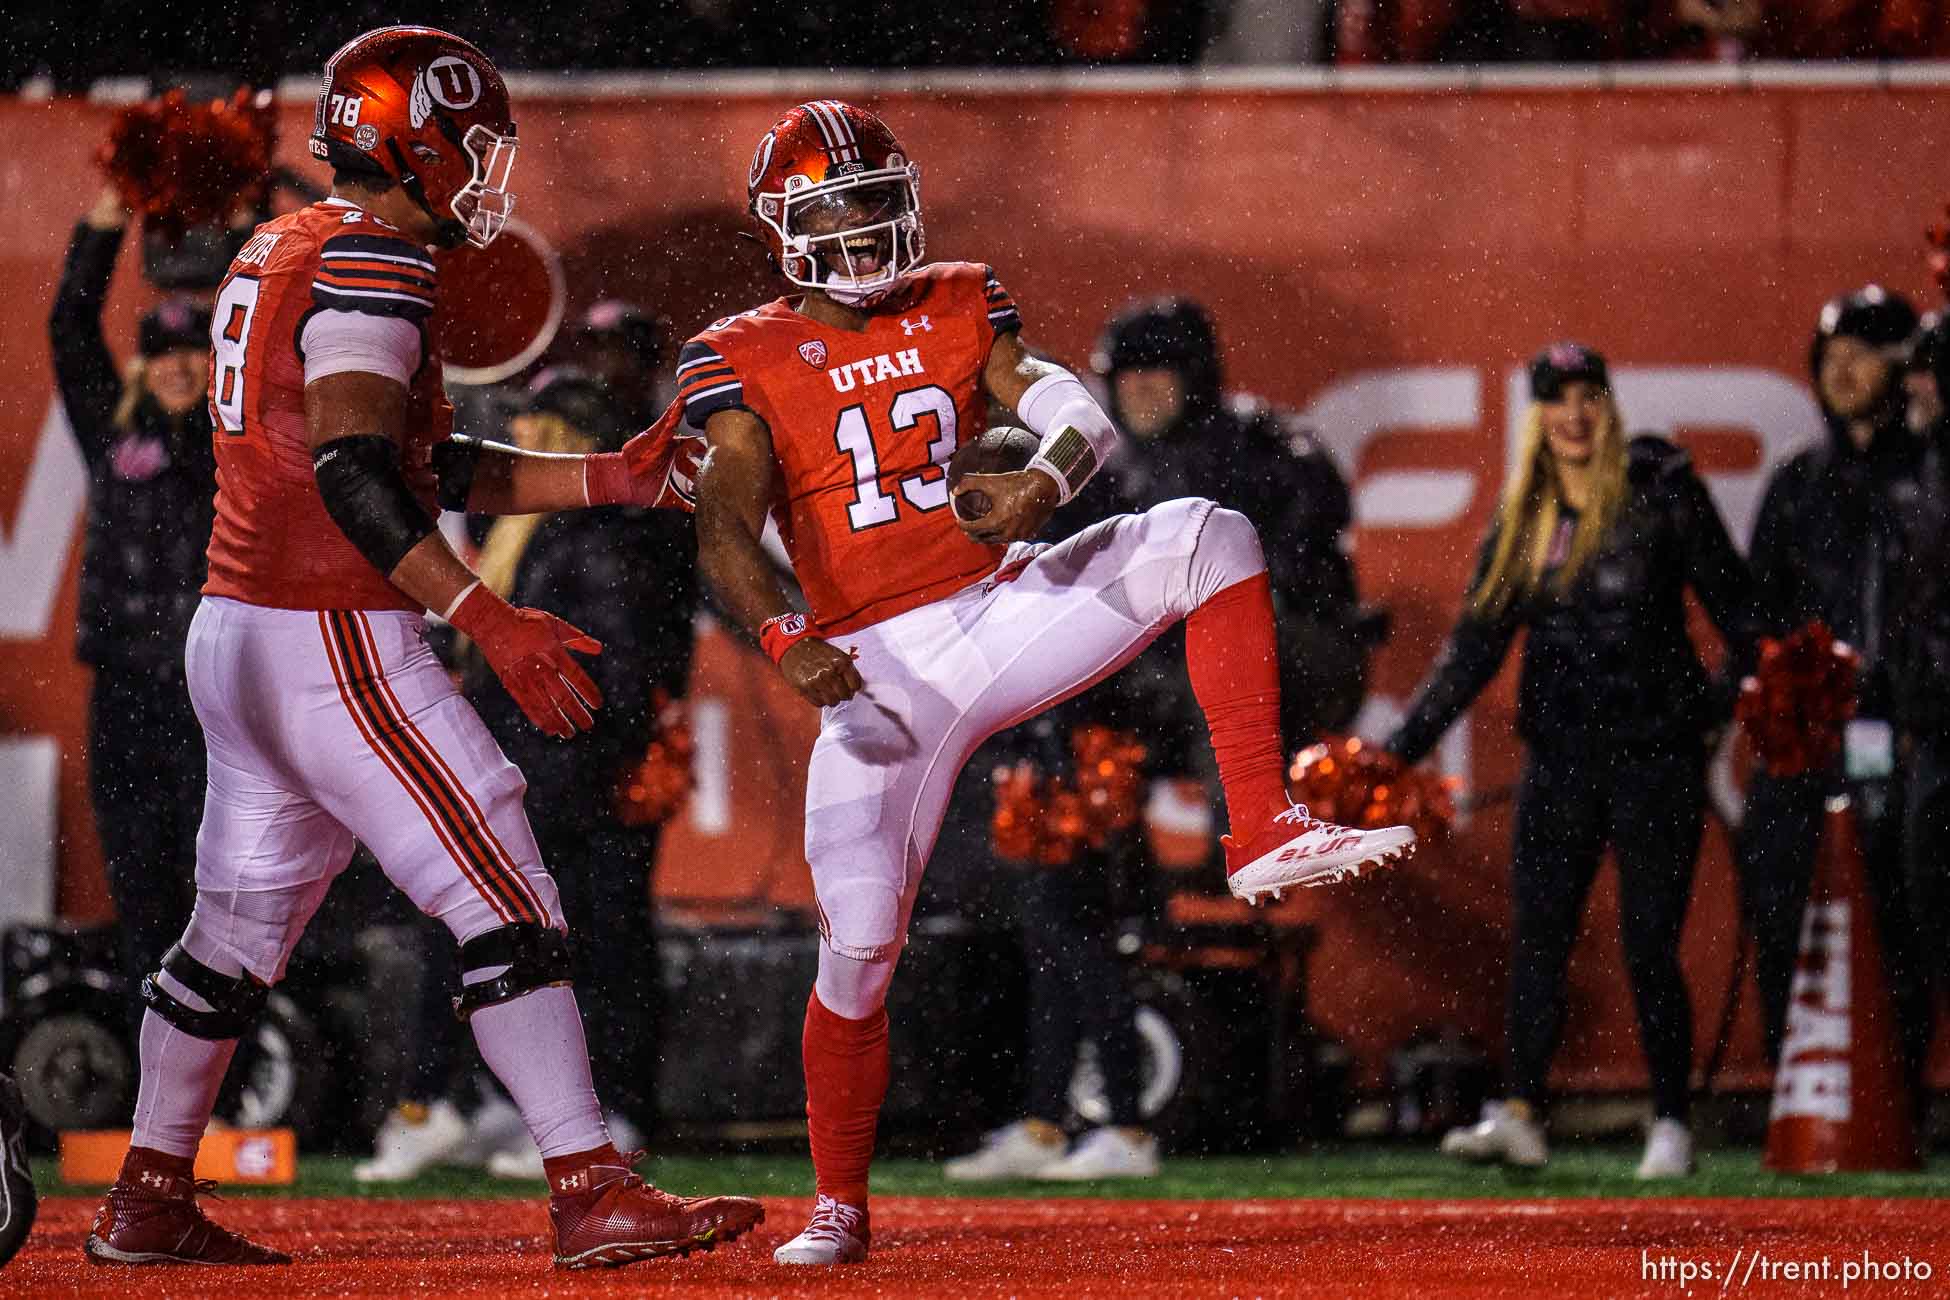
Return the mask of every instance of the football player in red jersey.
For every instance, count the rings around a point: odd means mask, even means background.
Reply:
[[[1365,831],[1320,823],[1290,802],[1284,785],[1272,606],[1258,540],[1244,516],[1195,498],[1105,520],[1055,547],[1030,544],[1053,510],[1076,493],[1116,443],[1113,425],[1075,376],[1029,354],[1014,301],[987,266],[925,262],[917,169],[883,122],[852,105],[820,100],[794,108],[761,139],[749,172],[749,203],[781,271],[800,293],[712,325],[682,351],[678,375],[688,423],[707,434],[710,450],[696,484],[701,566],[724,602],[759,638],[794,688],[825,711],[807,779],[806,838],[823,939],[802,1041],[818,1198],[810,1226],[775,1252],[780,1263],[831,1264],[863,1259],[869,1247],[868,1170],[888,1069],[885,998],[917,889],[957,773],[979,742],[1115,671],[1172,623],[1186,620],[1188,667],[1211,732],[1235,837],[1225,841],[1230,889],[1242,898],[1351,876],[1413,847],[1407,827]],[[966,477],[951,494],[944,469],[957,448],[980,433],[988,400],[1014,411],[1041,443],[1024,470]],[[811,610],[793,613],[759,545],[767,514],[776,521]],[[958,497],[977,490],[990,509],[965,520]]]
[[[491,242],[511,212],[515,131],[507,92],[491,61],[471,43],[426,27],[386,27],[355,38],[328,61],[311,148],[335,170],[332,197],[259,227],[236,257],[214,303],[211,386],[219,490],[207,583],[186,644],[186,673],[209,753],[208,795],[198,840],[197,901],[184,935],[142,987],[141,1075],[131,1148],[84,1247],[94,1263],[274,1264],[289,1258],[212,1224],[198,1209],[192,1162],[230,1058],[357,838],[373,851],[392,881],[459,940],[464,984],[456,1005],[545,1155],[557,1266],[609,1265],[714,1246],[762,1220],[759,1203],[743,1198],[682,1199],[647,1186],[610,1142],[593,1089],[558,898],[522,809],[524,784],[425,643],[424,610],[437,610],[474,641],[531,721],[560,738],[588,726],[601,697],[571,652],[599,653],[600,645],[546,612],[513,608],[476,580],[434,527],[434,506],[513,514],[604,504],[657,504],[669,486],[668,429],[653,430],[612,456],[535,456],[451,439],[433,319],[436,269],[427,247]]]

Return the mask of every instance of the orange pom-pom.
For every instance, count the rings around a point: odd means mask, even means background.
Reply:
[[[275,118],[269,93],[240,89],[230,100],[191,104],[180,89],[120,111],[97,158],[127,205],[149,225],[176,234],[190,226],[224,219],[239,206],[258,203],[267,185],[275,139]]]
[[[695,784],[693,765],[695,744],[683,702],[672,698],[660,687],[651,698],[657,728],[642,760],[626,775],[617,792],[616,811],[619,820],[629,826],[658,825],[671,819],[683,809]]]
[[[1405,765],[1386,751],[1368,746],[1358,737],[1332,735],[1296,755],[1288,773],[1295,797],[1318,819],[1365,828],[1407,824],[1424,844],[1439,843],[1449,835],[1455,818],[1454,792],[1458,782]]]

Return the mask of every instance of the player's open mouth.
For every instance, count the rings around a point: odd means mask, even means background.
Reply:
[[[846,238],[842,243],[843,252],[828,254],[826,259],[829,267],[834,273],[858,279],[876,273],[887,263],[885,240],[880,234],[871,234]]]

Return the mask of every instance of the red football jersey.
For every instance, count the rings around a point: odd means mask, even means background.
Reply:
[[[218,489],[205,593],[259,605],[295,609],[420,609],[366,560],[329,517],[315,482],[303,411],[304,367],[298,344],[307,317],[317,309],[346,310],[413,320],[422,330],[422,364],[410,382],[407,431],[400,457],[408,483],[431,513],[437,510],[430,448],[451,433],[452,409],[445,396],[430,316],[435,300],[435,267],[428,250],[404,237],[398,229],[340,201],[324,201],[259,226],[233,261],[214,302],[210,383]]]
[[[679,356],[678,381],[688,423],[702,431],[710,414],[733,406],[751,411],[768,426],[785,485],[774,515],[818,630],[828,636],[872,624],[948,595],[996,568],[1004,548],[974,543],[961,531],[950,508],[944,468],[960,444],[979,436],[986,426],[987,402],[980,381],[996,336],[1021,326],[1014,303],[987,266],[947,262],[919,268],[859,332],[827,326],[800,314],[786,298],[714,324],[691,340]]]

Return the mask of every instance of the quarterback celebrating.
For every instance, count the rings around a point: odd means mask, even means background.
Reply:
[[[94,1263],[276,1264],[289,1257],[211,1224],[196,1205],[192,1162],[230,1058],[357,839],[372,849],[392,881],[459,940],[464,985],[456,1005],[546,1157],[557,1266],[610,1265],[708,1247],[748,1232],[763,1212],[746,1198],[681,1199],[645,1185],[610,1143],[594,1093],[555,884],[542,864],[522,806],[524,784],[424,642],[423,610],[439,610],[474,642],[532,722],[560,738],[588,726],[601,697],[571,652],[599,653],[599,644],[545,612],[513,608],[474,578],[434,527],[433,505],[514,514],[605,504],[656,504],[666,484],[639,445],[611,455],[541,457],[451,440],[432,314],[437,273],[427,246],[487,245],[509,217],[516,132],[503,79],[475,45],[433,28],[386,27],[355,38],[328,61],[310,147],[335,170],[332,197],[258,228],[234,260],[214,302],[211,380],[219,488],[207,583],[185,647],[188,684],[209,746],[209,791],[198,841],[197,904],[182,938],[142,987],[141,1076],[131,1149],[85,1244]]]
[[[888,1074],[886,995],[919,885],[959,769],[982,740],[1113,673],[1174,622],[1187,621],[1187,662],[1220,768],[1233,836],[1224,841],[1230,890],[1243,899],[1350,876],[1413,847],[1407,827],[1367,831],[1320,823],[1290,802],[1284,785],[1273,613],[1259,540],[1243,515],[1194,498],[1104,520],[1053,548],[1029,544],[1054,509],[1081,488],[1117,438],[1112,423],[1073,374],[1030,355],[1012,296],[984,265],[924,262],[917,168],[881,120],[851,105],[823,100],[795,107],[760,140],[749,174],[748,202],[780,270],[800,293],[714,324],[685,347],[677,371],[687,422],[707,434],[710,450],[696,484],[701,567],[730,610],[755,632],[790,684],[824,711],[808,777],[805,840],[823,937],[802,1040],[817,1198],[811,1225],[774,1254],[784,1264],[830,1264],[863,1260],[869,1248],[868,1171]],[[1040,441],[1024,468],[947,480],[950,458],[981,433],[988,400],[1012,410]],[[794,614],[759,545],[767,514],[775,519],[811,609]]]

